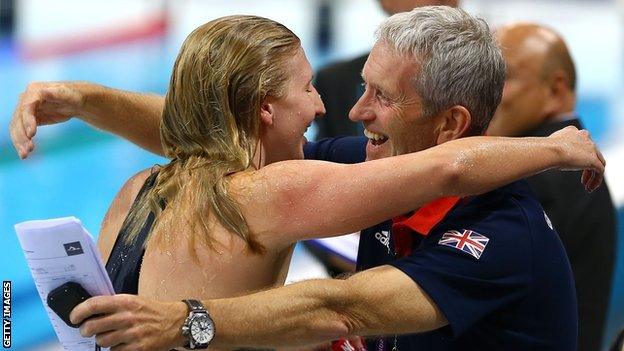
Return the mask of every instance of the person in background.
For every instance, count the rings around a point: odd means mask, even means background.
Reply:
[[[616,234],[616,214],[607,184],[603,183],[596,191],[589,194],[579,187],[577,176],[574,172],[566,173],[549,171],[527,178],[528,182],[551,220],[562,240],[570,261],[576,284],[579,312],[579,351],[600,350],[610,298],[615,260]],[[567,126],[583,127],[578,115],[575,111],[577,99],[576,93],[577,77],[573,60],[563,38],[555,31],[542,25],[529,23],[513,23],[498,29],[496,35],[502,48],[507,67],[507,72],[502,100],[488,130],[488,135],[505,136],[544,136]]]
[[[15,29],[15,23],[16,11],[15,0],[0,0],[0,39],[10,38],[13,36]]]

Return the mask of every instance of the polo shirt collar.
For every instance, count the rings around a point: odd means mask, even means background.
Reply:
[[[461,197],[445,197],[433,201],[423,206],[410,215],[401,216],[393,218],[392,232],[395,243],[396,256],[400,258],[411,254],[413,239],[412,232],[415,232],[423,236],[427,236],[434,227],[446,217],[446,216],[459,201]]]
[[[421,207],[410,216],[401,216],[393,218],[393,229],[396,227],[405,227],[424,236],[428,235],[432,228],[445,218],[446,216],[461,198],[459,197],[445,197],[433,201]]]

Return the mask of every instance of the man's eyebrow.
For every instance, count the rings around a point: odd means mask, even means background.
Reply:
[[[363,71],[361,71],[360,74],[360,76],[365,83],[378,90],[385,90],[377,84],[367,82],[366,78]]]
[[[377,84],[367,82],[363,71],[362,72],[361,70],[360,75],[362,79],[366,84],[371,86],[372,88],[376,90],[383,95],[388,96],[390,96],[391,95],[388,89],[385,88]]]

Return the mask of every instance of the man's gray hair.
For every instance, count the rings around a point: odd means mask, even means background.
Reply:
[[[401,54],[413,59],[421,65],[421,70],[414,79],[416,90],[423,100],[423,115],[432,116],[444,109],[456,105],[462,105],[470,111],[472,119],[470,134],[482,134],[487,127],[501,99],[505,78],[505,63],[497,41],[484,20],[473,17],[463,10],[444,6],[428,6],[417,8],[409,12],[395,14],[383,22],[377,30],[376,35],[378,41],[382,41],[391,46]]]

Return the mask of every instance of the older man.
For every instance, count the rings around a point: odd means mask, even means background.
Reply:
[[[601,343],[611,289],[611,283],[615,259],[616,236],[615,211],[606,182],[590,194],[579,188],[577,174],[548,171],[527,179],[560,236],[569,256],[575,280],[579,306],[579,351],[599,350]],[[488,131],[492,135],[515,136],[544,136],[567,126],[583,127],[575,111],[576,99],[576,74],[573,60],[565,43],[559,34],[547,27],[529,23],[514,23],[498,29],[496,35],[502,47],[507,66],[507,78],[502,100]]]
[[[366,53],[355,58],[331,63],[318,71],[314,84],[318,92],[322,96],[326,111],[324,118],[315,119],[317,130],[316,139],[341,136],[362,136],[364,131],[363,124],[356,121],[352,121],[348,118],[349,112],[364,92],[363,80],[361,72],[370,53]],[[327,249],[325,245],[326,241],[312,240],[304,243],[316,257],[322,261],[330,272],[334,275],[338,273],[352,272],[355,268],[351,260],[346,260],[343,255]],[[406,12],[418,7],[438,5],[457,7],[460,0],[377,0],[386,14],[391,15],[402,12]],[[344,249],[348,252],[355,253],[352,245],[348,245],[350,236],[342,238],[331,238],[322,240],[331,240],[333,245]]]
[[[516,182],[492,192],[471,198],[442,198],[389,223],[380,224],[363,235],[359,260],[362,267],[372,267],[343,280],[313,280],[241,297],[216,300],[163,303],[131,296],[96,297],[77,307],[72,313],[72,322],[82,323],[81,332],[86,335],[97,334],[98,342],[104,346],[117,345],[118,350],[164,349],[176,346],[193,345],[221,347],[306,345],[346,335],[387,335],[383,337],[371,337],[369,347],[381,350],[576,350],[576,302],[571,270],[562,245],[548,218],[524,182]],[[420,150],[465,136],[481,134],[486,128],[500,100],[505,70],[502,55],[486,24],[457,9],[446,7],[425,7],[393,16],[380,26],[377,40],[362,72],[367,89],[351,112],[351,119],[363,122],[368,140],[365,151],[368,160]],[[364,158],[364,145],[360,140],[347,138],[333,141],[328,147],[315,145],[317,154],[332,154],[337,146],[351,145],[347,158]],[[84,321],[95,313],[104,315]]]

